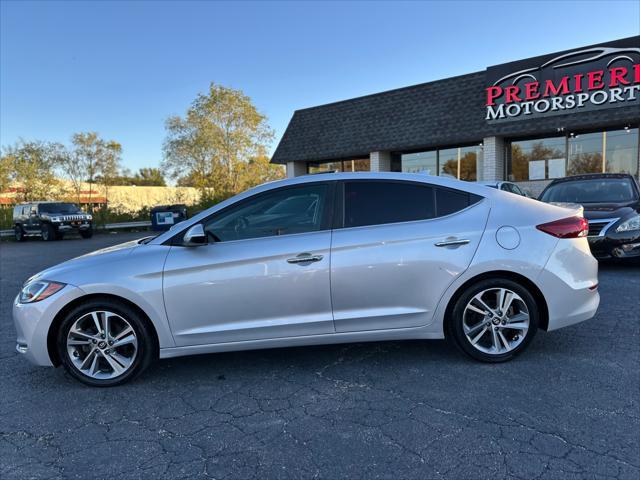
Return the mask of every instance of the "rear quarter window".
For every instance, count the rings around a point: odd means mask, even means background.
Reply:
[[[449,215],[464,209],[480,201],[483,198],[477,195],[453,189],[441,188],[436,188],[436,211],[438,217]]]

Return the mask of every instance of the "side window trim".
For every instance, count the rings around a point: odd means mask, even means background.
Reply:
[[[233,203],[218,211],[211,214],[197,223],[204,224],[210,221],[215,217],[223,214],[232,209],[257,200],[261,197],[282,191],[310,186],[327,185],[327,193],[324,199],[325,204],[323,212],[323,219],[319,230],[312,232],[306,232],[278,235],[232,240],[228,240],[220,243],[231,243],[252,240],[296,235],[300,235],[325,231],[332,229],[332,224],[334,197],[334,190],[336,181],[324,181],[320,182],[310,182],[284,186],[271,189],[263,192],[257,193],[239,201]],[[165,245],[182,246],[182,239],[188,228],[185,228],[163,243]]]
[[[344,228],[345,206],[345,183],[344,179],[339,181],[334,181],[334,192],[333,213],[332,230]]]

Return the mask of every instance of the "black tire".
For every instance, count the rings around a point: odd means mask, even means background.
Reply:
[[[108,299],[93,299],[74,308],[65,315],[56,336],[56,349],[62,364],[67,372],[74,378],[87,385],[97,387],[108,387],[120,385],[131,380],[143,372],[157,357],[157,350],[154,333],[152,329],[139,313],[126,304]],[[74,323],[88,313],[96,311],[100,312],[105,311],[111,312],[125,319],[133,329],[137,340],[137,352],[134,360],[125,372],[113,378],[105,379],[94,378],[82,372],[73,362],[67,349],[67,340],[70,330]]]
[[[83,239],[88,239],[92,237],[93,235],[93,230],[94,229],[90,228],[85,230],[80,230],[80,234]]]
[[[16,241],[21,242],[25,241],[26,239],[25,233],[21,226],[17,224],[14,228],[14,232]]]
[[[57,240],[57,234],[56,230],[52,225],[47,223],[42,225],[41,230],[42,239],[45,241],[52,241]]]
[[[56,240],[63,240],[64,236],[64,232],[58,231],[56,233]]]
[[[511,360],[527,348],[537,331],[540,319],[540,310],[535,299],[528,289],[513,280],[502,278],[494,278],[480,281],[468,287],[457,299],[452,309],[446,325],[447,337],[454,342],[457,347],[470,357],[483,362],[496,363]],[[496,289],[505,288],[517,294],[525,305],[528,311],[529,326],[524,335],[524,339],[520,339],[520,343],[511,350],[503,353],[485,353],[473,345],[465,333],[463,325],[465,310],[470,301],[478,294],[486,290]],[[505,345],[499,340],[499,343],[502,349]],[[512,333],[516,339],[520,334]],[[490,324],[487,328],[493,328],[494,324]],[[491,330],[487,330],[487,334],[491,334]],[[483,318],[481,314],[478,318]],[[499,323],[497,328],[501,328]]]

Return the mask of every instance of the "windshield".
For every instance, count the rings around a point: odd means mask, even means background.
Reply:
[[[39,211],[42,213],[77,213],[81,211],[75,204],[71,203],[49,203],[45,204],[39,204]]]
[[[636,197],[635,189],[633,187],[631,179],[627,178],[601,178],[599,179],[581,180],[564,182],[550,186],[543,194],[540,199],[545,202],[592,203],[616,203],[633,201]]]

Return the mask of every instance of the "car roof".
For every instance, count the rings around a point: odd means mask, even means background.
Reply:
[[[550,185],[554,184],[563,183],[574,181],[594,180],[610,178],[626,178],[635,179],[632,175],[625,173],[592,173],[590,174],[586,174],[576,175],[560,178],[554,179]]]
[[[429,184],[461,190],[483,196],[486,196],[494,190],[479,182],[462,181],[451,177],[443,176],[436,176],[423,173],[389,172],[340,172],[336,173],[317,173],[265,183],[248,191],[256,194],[259,190],[265,190],[282,186],[293,185],[315,182],[330,181],[363,180],[411,181]]]

